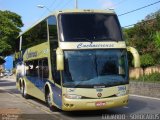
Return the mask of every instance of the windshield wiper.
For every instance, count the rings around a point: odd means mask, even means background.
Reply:
[[[80,86],[84,86],[81,84],[85,81],[81,81],[73,86],[75,87],[75,88]]]

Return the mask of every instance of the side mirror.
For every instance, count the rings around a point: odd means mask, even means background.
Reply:
[[[140,67],[140,56],[137,50],[133,47],[128,46],[127,49],[127,51],[131,52],[132,56],[133,54],[134,60],[134,67],[136,68]]]
[[[62,49],[58,48],[57,48],[56,52],[56,56],[57,70],[59,71],[63,71],[64,69],[64,57]]]

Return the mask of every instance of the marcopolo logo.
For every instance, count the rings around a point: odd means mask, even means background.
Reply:
[[[114,44],[92,44],[94,43],[87,44],[83,43],[79,43],[77,46],[77,48],[113,48],[114,46]]]
[[[31,52],[27,51],[26,57],[27,59],[35,57],[37,57],[37,52]]]

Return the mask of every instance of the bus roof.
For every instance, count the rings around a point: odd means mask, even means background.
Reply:
[[[58,14],[67,13],[108,13],[115,14],[115,13],[113,9],[102,10],[90,9],[74,9],[70,10],[64,10],[54,11],[48,15],[34,23],[34,24],[23,32],[21,33],[20,34],[18,37],[22,36],[24,33],[28,31],[35,26],[48,17],[52,15],[54,15],[58,16]]]

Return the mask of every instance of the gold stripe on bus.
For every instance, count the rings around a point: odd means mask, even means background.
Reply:
[[[125,42],[60,42],[60,48],[63,49],[110,49],[114,48],[112,49],[121,48],[126,48],[126,46]]]

